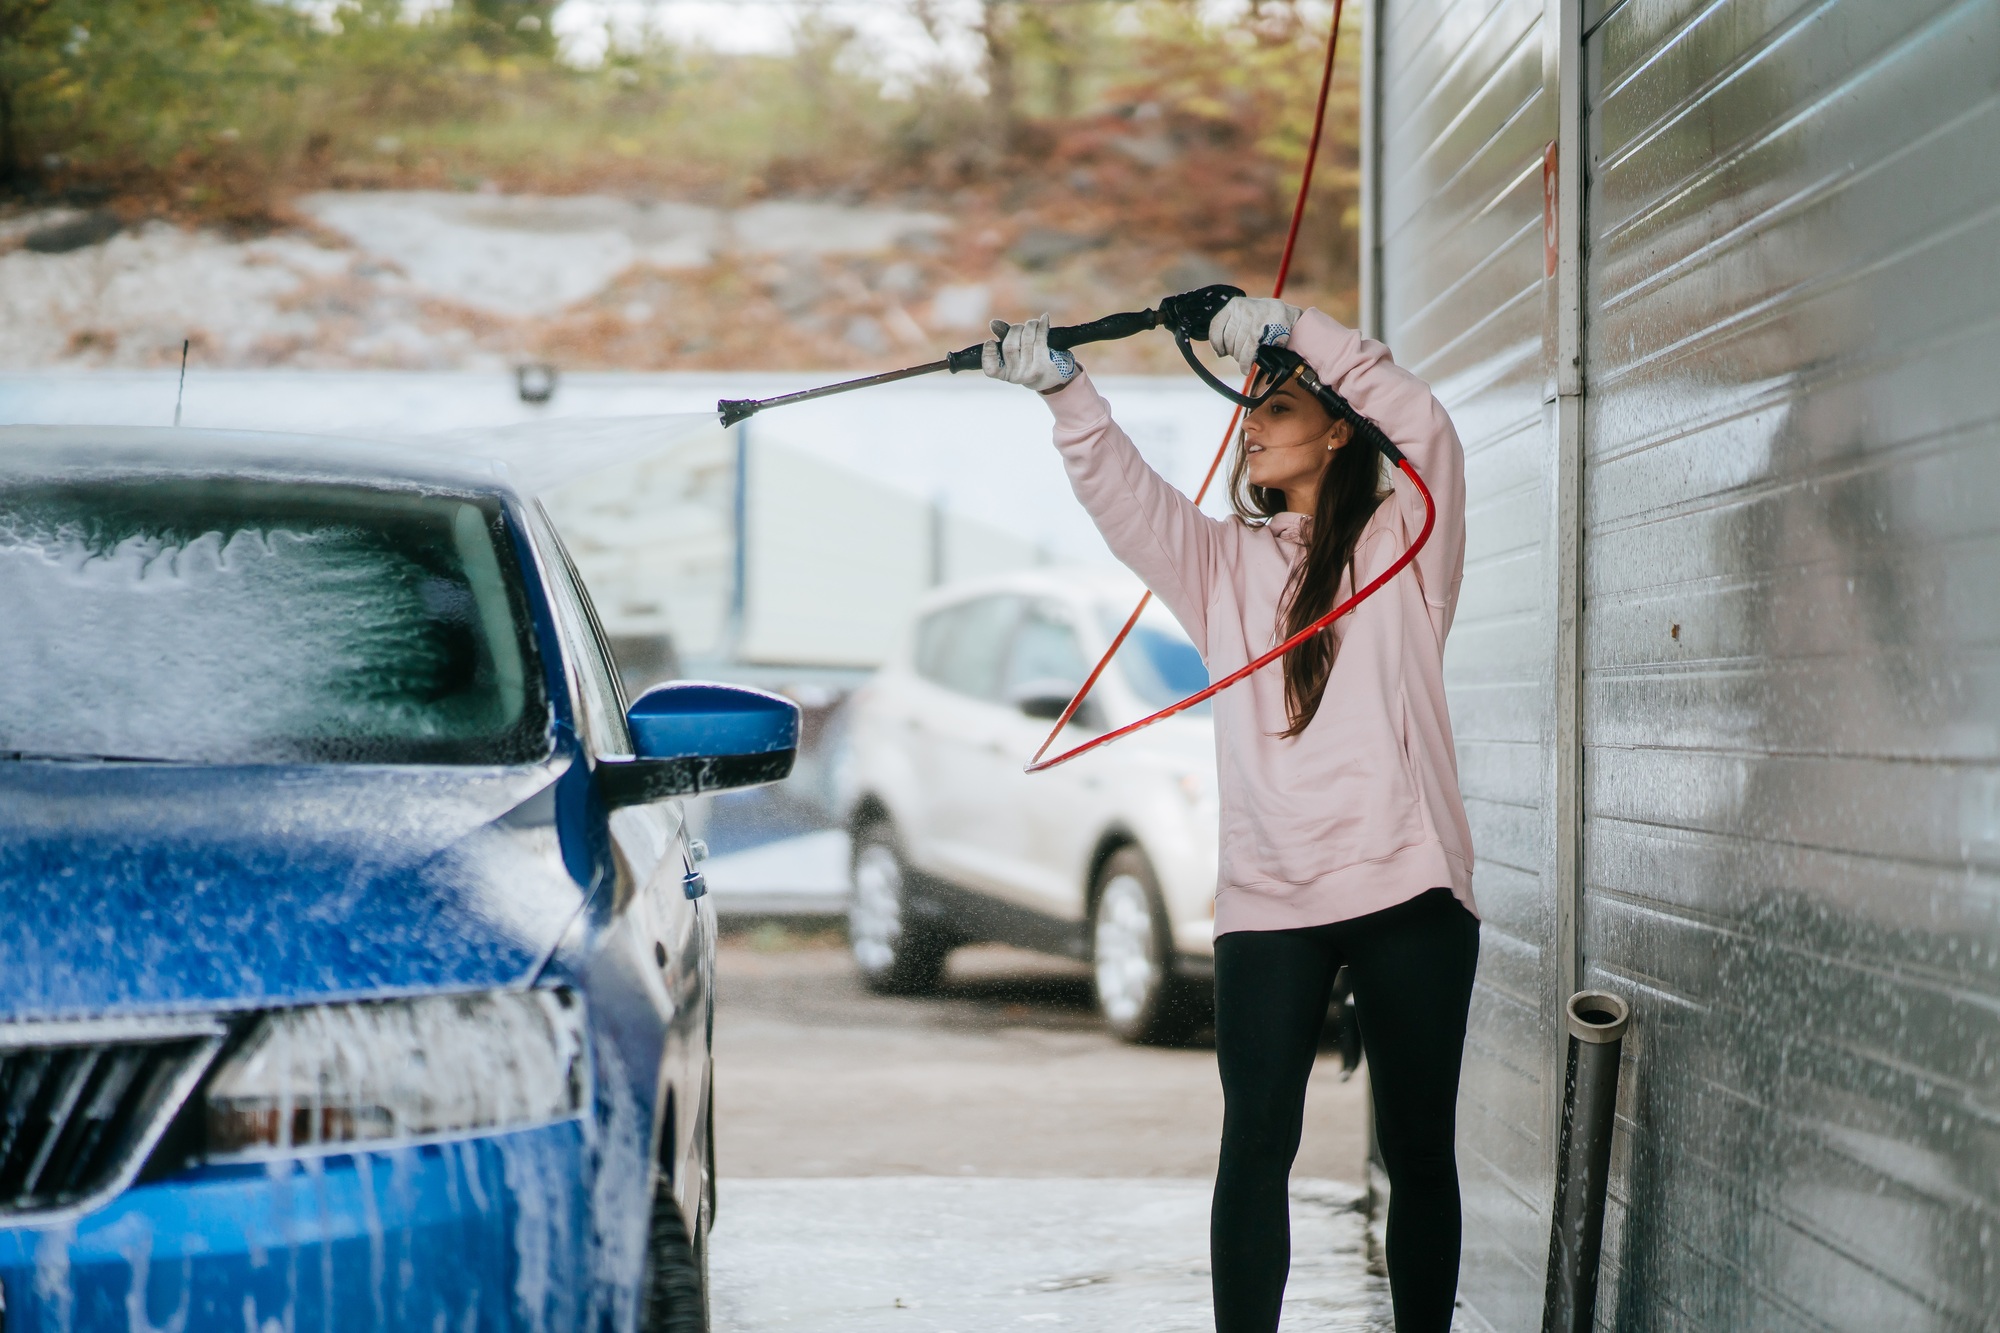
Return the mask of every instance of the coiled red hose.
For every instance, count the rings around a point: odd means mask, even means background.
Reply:
[[[1392,452],[1392,460],[1417,488],[1426,504],[1426,520],[1416,540],[1387,570],[1322,617],[1226,677],[1149,716],[1099,736],[1051,758],[1044,758],[1129,636],[1153,595],[1145,593],[1025,768],[1030,774],[1052,768],[1199,704],[1312,639],[1382,587],[1413,560],[1430,537],[1437,517],[1434,500],[1415,468],[1398,452]],[[1281,297],[1287,283],[1322,138],[1326,109],[1334,70],[1343,3],[1336,0],[1305,163],[1273,289],[1273,297]],[[1205,499],[1233,440],[1243,411],[1240,405],[1232,414],[1221,443],[1193,500],[1197,506]],[[1254,374],[1243,386],[1249,392]]]

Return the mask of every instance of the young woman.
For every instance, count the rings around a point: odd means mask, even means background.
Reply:
[[[1436,529],[1417,560],[1325,635],[1214,699],[1222,835],[1215,921],[1216,1044],[1226,1107],[1210,1234],[1218,1333],[1274,1333],[1290,1256],[1288,1176],[1300,1139],[1304,1096],[1336,970],[1349,966],[1370,1074],[1377,1137],[1391,1182],[1386,1257],[1399,1333],[1441,1333],[1449,1328],[1458,1274],[1461,1217],[1454,1149],[1454,1108],[1479,936],[1471,891],[1472,849],[1459,791],[1440,661],[1463,570],[1463,452],[1448,416],[1423,382],[1394,364],[1386,349],[1321,314],[1262,299],[1236,298],[1213,321],[1209,341],[1249,370],[1261,342],[1284,343],[1318,374],[1321,395],[1294,379],[1246,418],[1231,474],[1234,518],[1214,520],[1149,468],[1073,358],[1047,349],[1047,316],[1014,327],[995,320],[986,373],[1042,392],[1055,417],[1054,437],[1075,491],[1112,549],[1180,619],[1215,676],[1232,671],[1308,624],[1393,562],[1422,529],[1424,501],[1372,443],[1378,429],[1410,458],[1437,500]]]

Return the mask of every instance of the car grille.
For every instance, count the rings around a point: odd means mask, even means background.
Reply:
[[[13,1223],[20,1215],[72,1212],[90,1208],[128,1185],[219,1049],[223,1029],[209,1022],[139,1021],[0,1025],[0,1218]]]

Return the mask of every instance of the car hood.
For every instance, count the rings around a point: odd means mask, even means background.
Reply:
[[[553,816],[553,785],[566,760],[515,769],[211,767],[0,763],[0,1020],[228,1008],[526,984],[535,975],[582,904],[583,893],[563,870]]]

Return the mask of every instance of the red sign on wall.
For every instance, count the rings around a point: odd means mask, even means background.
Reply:
[[[1556,142],[1552,141],[1546,145],[1543,162],[1544,224],[1544,256],[1545,278],[1553,279],[1557,270],[1559,254],[1558,187],[1558,151]]]

